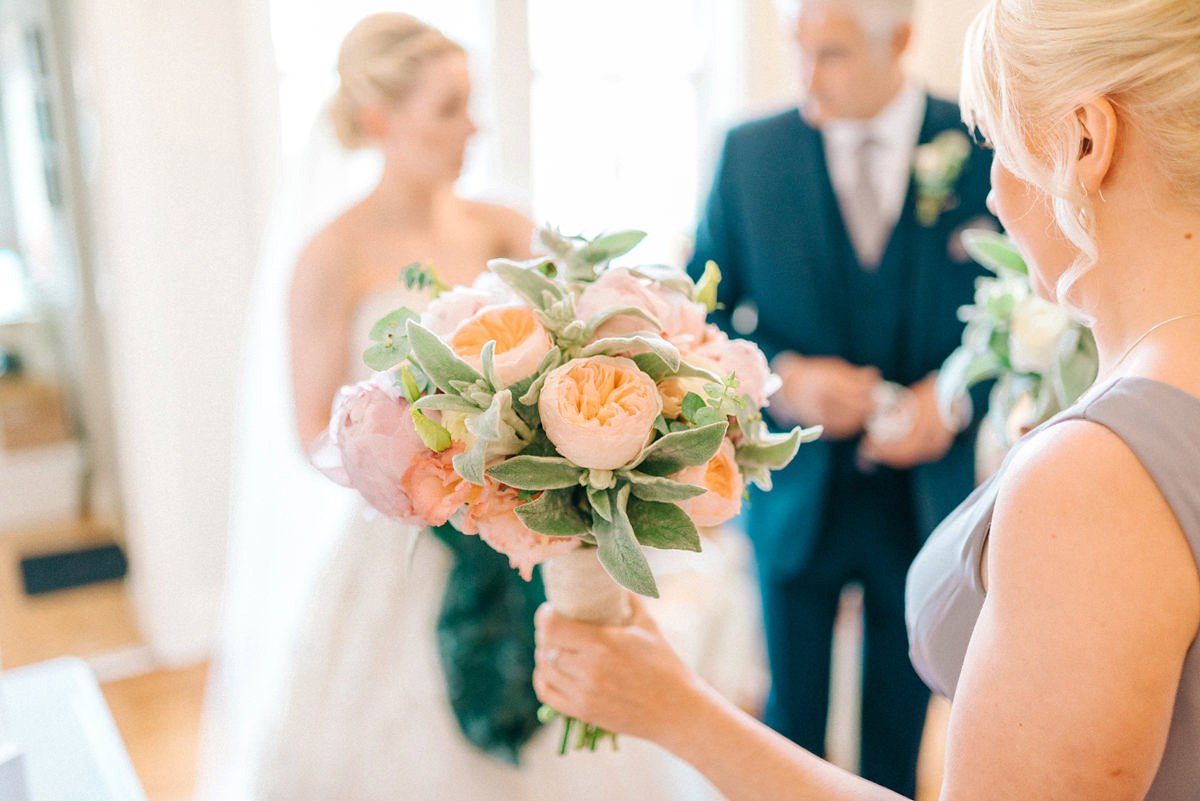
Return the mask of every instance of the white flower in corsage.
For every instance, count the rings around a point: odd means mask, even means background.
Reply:
[[[1065,308],[1037,297],[1031,288],[1026,264],[1007,236],[985,230],[967,230],[962,242],[973,258],[996,275],[978,278],[974,303],[959,309],[959,316],[966,324],[961,345],[945,361],[937,380],[938,405],[949,418],[954,405],[969,402],[968,389],[982,381],[996,379],[989,400],[987,418],[1004,446],[1011,445],[1020,435],[1073,403],[1094,382],[1098,367],[1096,346],[1090,330],[1072,318]]]
[[[681,270],[658,265],[610,266],[642,240],[642,232],[622,231],[586,240],[542,228],[536,241],[548,255],[525,262],[497,259],[472,287],[448,288],[429,269],[414,264],[403,271],[408,285],[429,288],[435,297],[423,315],[401,308],[375,324],[364,360],[378,373],[362,387],[345,391],[319,455],[323,471],[358,490],[382,513],[421,525],[451,523],[466,535],[478,535],[528,578],[540,563],[548,599],[564,615],[617,624],[625,621],[628,604],[622,587],[655,598],[659,592],[643,548],[701,550],[700,526],[720,525],[738,513],[748,481],[770,489],[770,471],[787,465],[800,445],[820,436],[819,428],[770,433],[760,411],[779,383],[755,344],[731,339],[704,318],[714,306],[719,270],[712,264],[698,283]],[[581,723],[578,747],[594,747],[602,730]],[[568,721],[561,748],[565,751],[574,721]]]
[[[929,142],[918,146],[915,151],[913,169],[917,193],[916,198],[916,216],[921,226],[930,227],[936,224],[941,214],[954,208],[959,203],[955,190],[971,151],[971,142],[965,134],[955,128],[940,133]]]

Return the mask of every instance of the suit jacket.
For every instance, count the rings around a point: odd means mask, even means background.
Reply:
[[[853,253],[828,174],[820,132],[804,122],[797,108],[740,125],[728,133],[701,223],[689,272],[698,277],[707,259],[715,261],[723,272],[717,298],[724,308],[713,319],[735,337],[728,314],[746,300],[757,305],[758,326],[751,336],[771,359],[782,350],[792,349],[804,355],[845,355],[848,346],[845,320],[857,309],[846,279],[846,255]],[[990,154],[974,146],[955,189],[956,202],[931,225],[921,225],[916,216],[916,188],[912,180],[901,215],[882,258],[881,271],[891,264],[904,267],[905,283],[896,294],[905,322],[900,331],[894,373],[884,377],[907,386],[936,369],[960,342],[963,327],[956,309],[972,301],[975,279],[982,270],[962,254],[955,241],[962,228],[980,224],[997,227],[984,205],[989,186]],[[763,571],[779,576],[803,569],[819,533],[831,466],[832,444],[820,441],[802,446],[792,463],[774,476],[774,491],[754,494],[746,520]],[[920,540],[970,492],[974,482],[973,430],[960,435],[944,459],[912,469],[909,483]],[[956,105],[929,97],[918,142],[930,142],[939,132],[963,126]]]

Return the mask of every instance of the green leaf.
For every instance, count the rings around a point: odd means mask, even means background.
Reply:
[[[469,385],[485,381],[484,376],[457,355],[435,334],[415,321],[410,320],[407,325],[408,337],[412,346],[413,356],[435,385],[445,393],[460,394],[454,387],[454,382],[462,382]]]
[[[663,477],[650,476],[633,471],[619,471],[618,476],[630,484],[632,495],[640,500],[671,502],[685,500],[699,496],[707,492],[704,487]]]
[[[476,404],[471,401],[456,395],[446,394],[435,394],[422,397],[413,402],[414,407],[423,411],[447,411],[467,413],[478,413],[482,411]]]
[[[980,264],[998,274],[1008,271],[1024,275],[1029,272],[1025,262],[1010,239],[1006,235],[985,229],[969,229],[961,233],[961,241],[968,254]]]
[[[686,467],[706,464],[716,453],[720,446],[728,425],[726,421],[720,422],[668,434],[658,439],[643,451],[642,460],[635,466],[638,471],[655,476],[666,476],[671,475]]]
[[[641,242],[646,236],[645,232],[634,230],[624,230],[605,234],[597,237],[585,245],[579,252],[580,257],[586,262],[593,265],[599,265],[610,261],[629,252]]]
[[[549,457],[517,455],[496,464],[486,470],[487,475],[500,482],[518,489],[535,490],[544,490],[565,488],[579,485],[581,477],[587,472],[582,468],[578,467],[561,457]]]
[[[710,313],[721,305],[717,302],[717,291],[721,278],[720,268],[713,260],[707,260],[704,271],[696,285],[695,299],[704,304]]]
[[[589,318],[586,322],[583,334],[583,339],[590,339],[599,328],[614,317],[623,316],[632,316],[640,318],[650,323],[660,330],[662,326],[660,321],[646,310],[635,306],[620,306],[615,305],[604,307]]]
[[[534,531],[547,536],[572,536],[581,538],[590,537],[591,527],[579,509],[575,501],[577,489],[560,489],[542,492],[535,500],[516,506],[515,512],[525,525]]]
[[[401,349],[395,343],[389,344],[375,344],[363,352],[363,361],[368,367],[377,372],[386,372],[405,360],[408,356],[407,342],[405,342],[405,348]]]
[[[452,459],[452,463],[455,470],[463,479],[473,484],[484,486],[484,459],[487,440],[480,439],[466,452],[455,455]]]
[[[781,468],[790,462],[802,442],[811,441],[821,434],[820,426],[806,429],[794,428],[786,434],[764,436],[760,442],[744,444],[736,449],[736,457],[739,465],[744,464],[755,467]]]
[[[489,269],[503,280],[534,309],[544,311],[553,303],[563,298],[563,290],[560,285],[543,274],[533,266],[503,259],[494,259],[488,263]],[[547,302],[547,292],[551,300]]]
[[[613,520],[595,519],[593,530],[597,543],[599,560],[613,579],[623,586],[645,596],[658,597],[659,593],[647,560],[639,545],[626,510],[629,502],[630,487],[626,486],[608,491]]]
[[[682,550],[700,552],[702,548],[698,529],[689,516],[678,506],[673,503],[663,503],[633,498],[629,501],[627,513],[637,539],[642,545],[667,550]]]
[[[587,489],[587,498],[594,514],[593,521],[600,519],[611,522],[613,513],[610,498],[607,490],[602,490],[589,486]]]
[[[683,417],[689,422],[695,422],[695,416],[698,411],[707,407],[706,401],[700,396],[693,392],[688,392],[684,397],[681,404]]]
[[[630,267],[630,272],[636,275],[647,278],[661,285],[679,293],[690,300],[695,300],[695,294],[696,288],[694,283],[684,270],[669,265],[659,264],[647,264]]]
[[[414,289],[423,290],[427,288],[432,288],[432,295],[435,299],[444,292],[450,290],[449,286],[442,281],[431,264],[426,265],[418,262],[407,265],[401,272],[401,278],[409,290]]]
[[[376,322],[369,333],[369,339],[374,342],[387,343],[397,339],[407,340],[406,325],[409,320],[419,320],[419,314],[405,307],[391,312]]]
[[[413,419],[417,434],[428,448],[439,453],[449,448],[452,441],[449,431],[423,414],[418,408],[410,408],[410,414]]]
[[[654,353],[673,371],[679,368],[681,358],[678,348],[660,337],[650,334],[637,334],[628,336],[604,338],[587,345],[580,353],[581,357],[600,355],[624,354],[633,351],[648,351]]]

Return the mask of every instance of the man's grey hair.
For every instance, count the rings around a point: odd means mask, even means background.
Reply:
[[[843,7],[855,14],[867,35],[878,44],[886,44],[892,35],[901,25],[911,22],[914,14],[914,0],[775,0],[775,4],[781,19],[789,31],[794,29],[802,9],[807,6]]]

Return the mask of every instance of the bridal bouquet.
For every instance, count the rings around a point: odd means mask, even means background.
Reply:
[[[945,414],[957,403],[970,402],[966,391],[981,381],[997,379],[990,395],[987,418],[1003,444],[1010,445],[1025,431],[1046,420],[1075,401],[1094,381],[1098,367],[1096,346],[1090,330],[1072,318],[1064,308],[1035,296],[1030,286],[1026,264],[1008,237],[987,230],[970,230],[963,233],[963,243],[973,258],[996,275],[977,280],[974,303],[959,309],[959,316],[966,324],[961,345],[946,359],[937,381],[938,402]]]
[[[761,351],[749,341],[729,338],[705,318],[714,305],[719,270],[711,263],[698,283],[679,270],[659,265],[612,266],[643,239],[642,232],[622,231],[586,240],[543,228],[536,239],[545,256],[526,262],[496,259],[471,287],[448,288],[428,269],[415,264],[404,271],[409,285],[425,287],[435,297],[422,314],[403,307],[376,323],[365,359],[376,372],[371,380],[343,389],[314,460],[332,478],[357,489],[371,506],[390,517],[425,527],[452,523],[463,535],[476,535],[505,556],[526,580],[540,563],[547,596],[561,613],[598,622],[622,623],[629,612],[622,586],[651,597],[659,593],[643,548],[701,550],[699,527],[719,525],[738,514],[748,481],[769,489],[771,471],[787,464],[800,444],[820,436],[819,428],[769,433],[760,412],[778,383]]]

